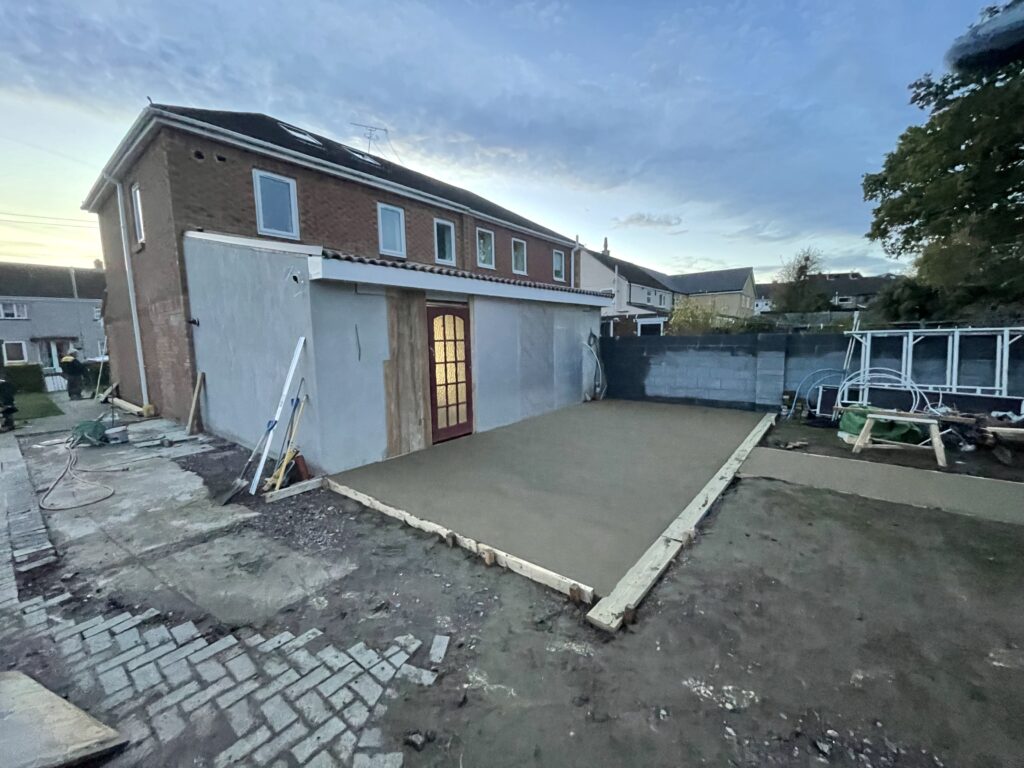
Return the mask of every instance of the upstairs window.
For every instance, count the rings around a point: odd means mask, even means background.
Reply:
[[[381,203],[378,203],[378,218],[379,252],[383,255],[405,258],[406,250],[404,212],[402,208]]]
[[[527,245],[525,241],[516,238],[512,238],[512,271],[517,274],[523,275],[527,275]]]
[[[23,303],[13,303],[5,302],[0,304],[0,319],[28,319],[27,304]]]
[[[659,299],[659,305],[661,306],[665,306],[666,302],[666,297],[664,293],[659,293],[658,297]]]
[[[477,262],[478,266],[495,270],[494,234],[492,231],[478,228],[476,231],[477,247]]]
[[[552,270],[554,280],[564,282],[565,280],[565,256],[564,251],[554,250],[552,260]]]
[[[434,219],[435,251],[435,259],[438,264],[455,265],[456,261],[455,256],[455,229],[453,223],[445,220],[438,219]]]
[[[145,243],[145,238],[141,197],[141,192],[139,184],[135,183],[131,188],[131,197],[136,243],[141,244]]]
[[[253,176],[257,218],[257,230],[259,234],[299,240],[299,228],[296,186],[294,179],[263,171],[253,169]]]

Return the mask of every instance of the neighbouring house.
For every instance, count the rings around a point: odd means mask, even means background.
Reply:
[[[667,282],[675,294],[677,303],[687,300],[714,311],[721,318],[734,320],[747,318],[753,316],[756,296],[753,270],[751,266],[677,275],[667,277]]]
[[[0,263],[0,336],[3,365],[40,364],[46,372],[55,373],[59,368],[59,358],[76,349],[84,359],[105,355],[105,337],[101,311],[105,288],[105,272],[101,270],[14,263]]]
[[[747,267],[686,274],[670,275],[610,256],[606,239],[602,252],[582,249],[581,272],[582,287],[594,290],[611,290],[614,296],[612,305],[602,310],[602,336],[663,335],[673,308],[682,300],[691,300],[714,311],[720,317],[734,320],[753,316],[756,293],[752,268]]]
[[[605,239],[603,251],[582,250],[580,276],[582,288],[599,291],[611,291],[614,297],[613,304],[602,309],[602,336],[662,335],[673,305],[673,292],[653,271],[611,256]]]
[[[199,406],[205,429],[244,444],[255,444],[274,413],[297,341],[304,337],[296,378],[308,398],[300,434],[301,451],[315,468],[332,472],[392,457],[472,432],[483,431],[584,400],[593,389],[595,362],[586,346],[597,341],[601,308],[611,303],[610,295],[579,286],[579,243],[477,195],[267,115],[151,105],[144,109],[104,168],[82,207],[98,214],[109,279],[105,314],[113,378],[120,382],[122,396],[178,420],[186,419],[199,371],[206,375]]]
[[[808,278],[822,295],[826,297],[833,308],[837,310],[850,310],[865,309],[874,299],[882,288],[898,277],[892,273],[878,276],[864,276],[858,272],[832,273],[812,275]],[[758,314],[775,311],[780,292],[788,284],[781,282],[757,284],[755,310]]]

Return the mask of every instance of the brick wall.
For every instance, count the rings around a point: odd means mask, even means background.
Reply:
[[[456,232],[456,268],[487,274],[554,284],[552,251],[556,249],[565,253],[567,282],[569,277],[571,248],[463,214],[409,199],[377,189],[180,132],[167,133],[167,158],[177,230],[200,229],[252,237],[258,236],[252,175],[254,167],[296,179],[301,242],[373,258],[392,259],[378,253],[377,202],[398,206],[405,211],[406,249],[408,261],[435,264],[434,218],[453,222]],[[494,231],[496,268],[492,270],[476,266],[476,227]],[[527,241],[527,276],[512,273],[511,238]]]
[[[552,250],[562,250],[566,258],[566,286],[572,273],[571,248],[458,213],[402,197],[165,127],[156,135],[139,159],[123,172],[126,214],[132,239],[132,258],[143,349],[150,399],[164,415],[179,419],[187,418],[194,376],[187,290],[182,253],[182,234],[189,230],[202,230],[258,238],[252,169],[262,169],[296,179],[301,242],[381,259],[378,247],[377,202],[400,206],[405,212],[407,260],[435,264],[434,217],[454,222],[456,230],[456,268],[488,274],[554,284]],[[108,298],[105,310],[112,370],[126,400],[142,403],[115,194],[110,193],[99,211],[104,258],[108,266]],[[476,266],[476,226],[492,230],[495,238],[495,270]],[[140,184],[146,243],[135,244],[130,188],[135,182]],[[512,273],[511,238],[527,241],[527,276]],[[574,274],[579,275],[578,257]]]

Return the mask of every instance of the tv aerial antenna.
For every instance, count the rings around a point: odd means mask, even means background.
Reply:
[[[356,122],[352,122],[349,124],[363,129],[363,134],[367,141],[367,153],[372,152],[371,148],[374,141],[377,140],[377,134],[382,133],[387,142],[388,146],[395,155],[399,163],[403,162],[398,154],[390,137],[389,129],[386,127],[360,123]]]

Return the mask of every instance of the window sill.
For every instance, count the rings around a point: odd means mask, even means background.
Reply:
[[[528,277],[528,272],[524,271],[520,272],[520,271],[513,270],[513,274],[525,277]]]
[[[264,230],[258,228],[257,231],[258,236],[299,241],[301,237],[297,234],[294,234],[283,232]]]
[[[380,250],[379,253],[380,256],[384,256],[392,258],[406,259],[407,257],[406,253],[383,251],[385,250]]]
[[[492,265],[489,265],[478,262],[477,265],[478,268],[493,270],[496,270],[496,266]]]
[[[445,260],[435,259],[435,264],[443,266],[451,267],[455,268],[457,263],[453,260],[449,261]]]

